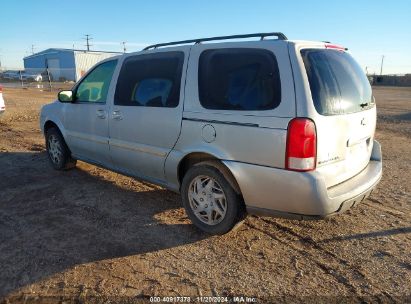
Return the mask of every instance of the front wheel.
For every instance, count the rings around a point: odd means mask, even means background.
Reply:
[[[75,167],[76,163],[76,160],[72,159],[70,151],[65,142],[62,136],[59,131],[55,128],[49,128],[46,133],[46,148],[48,153],[49,159],[53,167],[57,170],[66,170]]]
[[[183,204],[190,219],[195,226],[208,233],[213,234],[224,234],[231,230],[238,221],[243,217],[244,211],[242,198],[233,188],[220,171],[215,167],[203,163],[199,163],[188,170],[183,179],[181,191],[182,195]]]

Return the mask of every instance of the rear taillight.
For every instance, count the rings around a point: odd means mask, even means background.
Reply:
[[[316,166],[316,130],[314,122],[312,120],[305,118],[296,118],[291,120],[288,127],[285,165],[286,169],[298,171],[307,171],[314,170]]]

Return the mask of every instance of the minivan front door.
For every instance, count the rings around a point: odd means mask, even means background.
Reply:
[[[110,84],[114,70],[117,64],[117,60],[111,60],[103,63],[94,68],[74,89],[74,99],[73,103],[66,103],[64,109],[64,126],[66,130],[66,141],[74,157],[106,166],[111,166],[111,161],[109,152],[108,137],[109,133],[108,130],[108,114],[109,106],[107,101]]]
[[[161,183],[164,181],[164,163],[168,154],[174,146],[180,134],[184,95],[184,82],[186,59],[189,48],[183,47],[176,51],[160,51],[138,55],[133,55],[126,58],[122,66],[117,83],[113,106],[110,112],[110,153],[115,167],[120,171],[135,176]]]

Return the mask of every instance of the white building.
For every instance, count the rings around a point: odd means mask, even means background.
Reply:
[[[48,68],[53,81],[76,81],[94,65],[100,61],[107,58],[122,54],[122,53],[117,52],[90,51],[69,49],[51,48],[26,57],[23,59],[26,72],[31,73],[47,74],[46,68]]]

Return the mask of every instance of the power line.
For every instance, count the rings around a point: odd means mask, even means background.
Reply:
[[[90,40],[94,39],[90,37],[92,35],[86,34],[85,33],[85,38],[82,39],[86,40],[86,44],[85,46],[87,47],[87,51],[90,51],[90,46],[93,46],[90,44]]]

